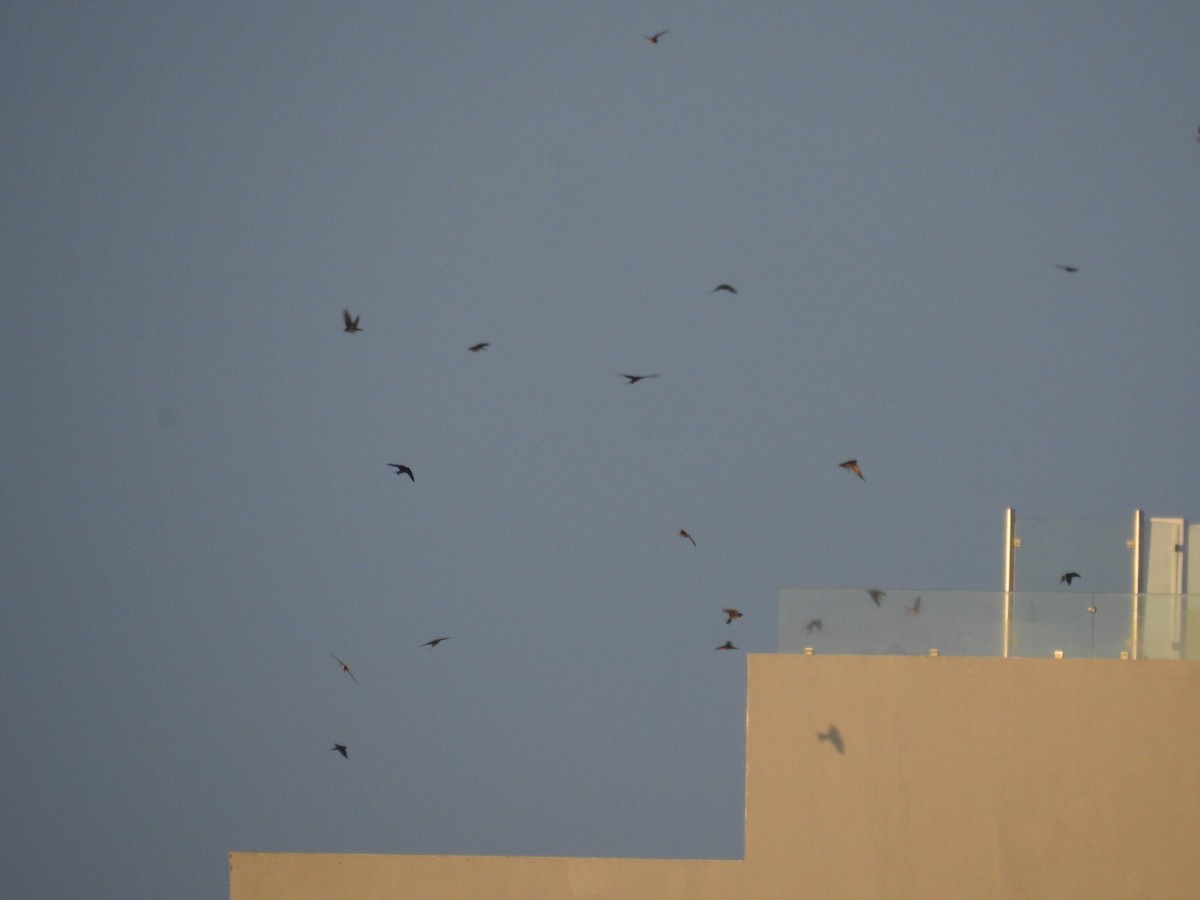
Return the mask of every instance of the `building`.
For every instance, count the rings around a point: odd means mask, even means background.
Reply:
[[[319,898],[792,898],[797,897],[1188,898],[1200,895],[1200,765],[1200,665],[1186,659],[1186,595],[1162,605],[1181,611],[1172,659],[1148,659],[1144,641],[1156,641],[1144,600],[1133,590],[1122,595],[1134,641],[1118,653],[1106,630],[1096,659],[1069,652],[1022,658],[1014,651],[1046,642],[1014,636],[1023,613],[1035,608],[1011,592],[967,607],[973,613],[997,613],[1000,654],[818,653],[748,654],[745,853],[742,860],[680,860],[312,854],[234,852],[229,856],[232,900]],[[1080,648],[1100,613],[1088,612],[1062,622],[1033,617]],[[780,645],[793,638],[795,592],[782,592]],[[1119,608],[1115,599],[1079,596],[1097,609]],[[1183,538],[1171,553],[1184,556],[1188,529],[1181,523]],[[915,624],[929,611],[923,605],[911,617]],[[890,592],[893,605],[909,592]]]

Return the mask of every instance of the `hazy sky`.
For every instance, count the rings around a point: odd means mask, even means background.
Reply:
[[[1003,514],[1126,523],[1135,507],[1154,515],[1200,515],[1197,330],[1200,289],[1200,3],[558,2],[509,3],[0,3],[0,132],[3,136],[2,527],[0,894],[15,897],[223,897],[228,850],[699,857],[742,855],[745,651],[774,651],[779,588],[999,589]],[[1057,591],[1055,559],[1022,587]],[[342,332],[342,309],[361,316],[362,334]],[[857,457],[865,482],[836,467]],[[661,375],[630,386],[619,373]],[[1093,579],[1075,590],[1121,590]],[[727,627],[721,606],[746,613]]]

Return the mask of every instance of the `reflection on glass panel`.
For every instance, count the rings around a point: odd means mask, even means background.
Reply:
[[[932,648],[941,654],[963,656],[997,656],[1002,652],[1003,592],[897,590],[885,589],[785,589],[780,591],[778,650],[784,653],[801,653],[808,647],[821,654],[882,655],[928,655]]]
[[[1117,592],[1131,589],[1132,557],[1128,542],[1132,537],[1132,522],[1124,520],[1083,520],[1031,518],[1017,517],[1014,531],[1021,545],[1015,550],[1014,581],[1017,591],[1037,591],[1072,590],[1076,592]],[[1066,572],[1078,572],[1081,576],[1069,586],[1059,581]]]

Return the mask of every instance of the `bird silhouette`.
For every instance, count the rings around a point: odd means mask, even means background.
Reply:
[[[1079,271],[1078,267],[1057,263],[1056,268],[1068,273],[1076,273]]]
[[[490,342],[480,342],[468,348],[472,352],[477,352],[490,346]]]
[[[917,596],[915,600],[911,606],[906,606],[905,609],[908,614],[913,615],[920,614],[921,597]]]
[[[689,540],[693,545],[697,547],[696,542],[689,532],[683,529],[680,529],[679,534],[680,537]]]
[[[727,615],[726,625],[732,623],[734,620],[742,617],[743,613],[736,609],[732,608],[725,608],[721,611]]]
[[[646,36],[646,39],[652,44],[657,44],[661,38],[669,32],[669,30],[663,30],[653,34],[655,35]]]
[[[351,334],[362,331],[362,329],[359,324],[360,316],[356,316],[352,317],[348,310],[344,310],[344,331]]]
[[[722,291],[737,295],[738,292],[735,287],[727,283],[723,283],[716,286],[710,293]]]
[[[633,375],[621,373],[621,377],[628,379],[628,384],[634,384],[641,380],[659,377],[659,374],[639,375]]]
[[[715,648],[715,650],[735,650],[739,649],[730,641],[726,641],[725,643]]]
[[[886,597],[886,591],[878,589],[867,589],[867,593],[876,606],[881,606],[882,599]]]
[[[844,754],[844,743],[840,732],[836,726],[831,724],[827,732],[818,732],[817,737],[818,741],[826,741],[830,742],[839,754]]]
[[[407,475],[411,480],[415,482],[415,478],[411,469],[411,468],[405,465],[392,463],[387,465],[396,469],[395,475]]]
[[[331,652],[331,655],[337,662],[342,671],[349,675],[356,685],[357,684],[357,680],[348,664],[347,664]]]
[[[1071,585],[1074,579],[1082,577],[1078,572],[1071,571],[1063,574],[1060,578],[1060,583],[1065,583],[1069,586]]]
[[[421,644],[421,646],[436,647],[442,642],[451,638],[449,637],[439,637]]]
[[[811,619],[805,626],[806,632],[811,634],[812,630],[822,631],[822,623],[821,619]]]
[[[331,751],[336,751],[340,753],[344,758],[348,759],[347,746],[339,743],[335,743],[335,745],[331,749]]]
[[[842,468],[856,475],[861,479],[865,481],[865,477],[856,459],[850,459],[837,464]]]

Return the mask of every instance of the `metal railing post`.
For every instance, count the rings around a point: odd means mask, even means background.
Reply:
[[[1015,526],[1015,510],[1009,506],[1005,512],[1004,563],[1003,586],[1004,593],[1002,635],[1002,658],[1008,658],[1010,654],[1013,611],[1013,596],[1015,568],[1014,551],[1016,547]]]
[[[1141,509],[1135,509],[1133,519],[1133,536],[1128,545],[1132,552],[1132,567],[1131,623],[1130,644],[1130,658],[1135,660],[1139,658],[1141,624],[1140,619],[1140,598],[1143,587],[1142,554],[1143,513]]]

